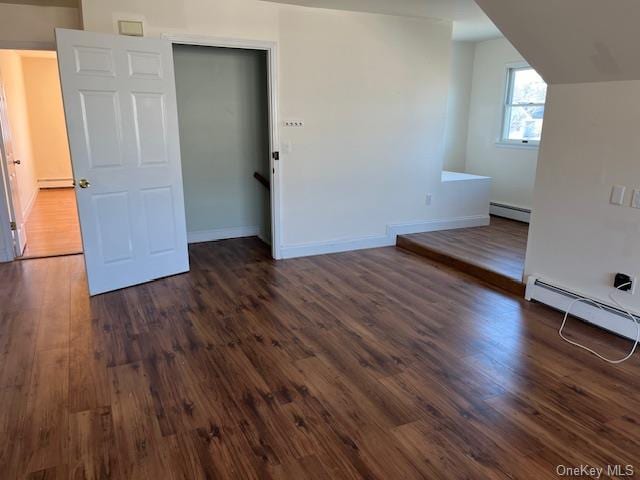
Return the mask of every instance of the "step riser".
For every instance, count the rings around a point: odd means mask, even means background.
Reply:
[[[460,259],[432,249],[402,236],[398,236],[396,246],[403,249],[437,262],[444,264],[500,289],[524,298],[525,288],[524,284],[504,275],[470,263]]]

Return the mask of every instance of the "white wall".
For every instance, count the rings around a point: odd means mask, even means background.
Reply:
[[[500,137],[506,81],[506,69],[508,64],[525,61],[505,38],[481,42],[476,45],[468,130],[468,139],[466,151],[466,171],[478,175],[493,177],[491,201],[531,209],[538,154],[538,149],[529,147],[501,146],[496,144]]]
[[[293,153],[284,158],[284,244],[297,245],[311,242],[384,234],[387,225],[447,216],[447,211],[426,208],[425,196],[428,191],[438,195],[442,165],[442,143],[448,83],[450,25],[420,19],[286,7],[280,12],[281,94],[282,118],[304,118],[307,128],[282,130],[282,138],[293,142]]]
[[[117,20],[123,18],[142,18],[145,22],[145,35],[150,36],[158,36],[164,32],[203,34],[224,37],[270,40],[278,40],[278,20],[280,6],[254,0],[198,0],[168,1],[140,0],[133,2],[126,0],[111,0],[107,2],[96,0],[81,0],[81,7],[83,23],[85,30],[112,33],[117,32]]]
[[[476,42],[453,42],[451,54],[451,77],[447,108],[444,143],[444,169],[449,171],[464,172],[466,167],[466,155],[469,114],[472,86],[475,50]]]
[[[36,176],[40,187],[49,187],[70,186],[72,179],[72,172],[62,100],[57,62],[55,55],[48,58],[27,56],[22,58],[22,64],[27,104],[32,148],[36,171]]]
[[[78,8],[60,7],[48,7],[32,5],[22,5],[6,3],[0,3],[0,48],[9,49],[55,49],[54,28],[59,27],[76,29],[81,28],[80,12]]]
[[[480,224],[489,225],[489,204],[491,184],[492,180],[488,177],[477,176],[464,173],[446,171],[442,173],[443,189],[441,195],[440,201],[447,203],[453,208],[457,210],[452,211],[452,216],[457,217],[473,216],[484,217],[485,223]]]
[[[37,191],[36,168],[33,153],[30,132],[28,111],[21,58],[15,51],[0,50],[0,75],[4,84],[11,132],[13,142],[14,158],[21,161],[20,165],[16,166],[16,174],[19,191],[19,196],[23,217],[27,216],[34,201]]]
[[[640,138],[637,133],[640,122],[640,81],[552,85],[549,89],[544,131],[538,170],[525,274],[539,276],[548,281],[608,302],[613,273],[621,272],[640,277],[640,210],[629,207],[632,188],[640,188]],[[627,185],[627,193],[624,207],[609,205],[611,189],[614,184]],[[636,294],[618,297],[626,304],[640,312],[640,289],[636,289]]]
[[[169,31],[278,41],[279,47],[280,119],[303,119],[305,128],[281,129],[281,140],[292,144],[292,152],[282,157],[284,245],[291,246],[383,236],[389,224],[421,221],[450,216],[449,204],[437,203],[437,196],[441,188],[442,146],[449,74],[451,23],[437,20],[316,9],[249,0],[190,0],[176,2],[83,0],[84,26],[89,30],[112,32],[117,17],[145,17],[147,34],[156,35]],[[427,192],[434,193],[434,205],[424,205]]]

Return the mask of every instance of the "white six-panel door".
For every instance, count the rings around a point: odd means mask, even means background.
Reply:
[[[92,295],[118,289],[189,270],[173,61],[171,45],[167,40],[118,36],[71,30],[58,29],[56,33],[59,65],[86,265],[90,291]]]

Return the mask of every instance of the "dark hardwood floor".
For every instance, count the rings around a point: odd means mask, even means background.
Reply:
[[[0,264],[0,475],[1,479],[44,478],[178,479],[249,478],[303,479],[310,478],[557,479],[556,466],[633,464],[640,469],[640,362],[637,356],[627,363],[612,367],[561,341],[556,334],[562,315],[546,308],[491,289],[472,278],[399,249],[389,248],[277,262],[269,260],[267,248],[255,238],[192,246],[191,273],[88,299],[82,255]],[[573,320],[569,328],[574,336],[612,355],[628,347],[630,343]]]
[[[525,288],[522,284],[528,236],[528,224],[500,217],[492,216],[490,226],[403,235],[398,238],[398,246],[418,254],[444,263],[519,295],[523,294]]]

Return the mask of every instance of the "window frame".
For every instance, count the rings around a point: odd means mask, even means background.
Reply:
[[[502,112],[499,138],[497,143],[499,145],[520,148],[539,148],[540,140],[514,140],[508,138],[509,132],[509,127],[508,123],[511,116],[511,111],[513,107],[522,107],[526,106],[537,107],[546,107],[546,101],[543,103],[514,103],[512,102],[515,79],[515,72],[525,70],[535,70],[528,63],[513,63],[506,66],[504,97],[502,107]]]

